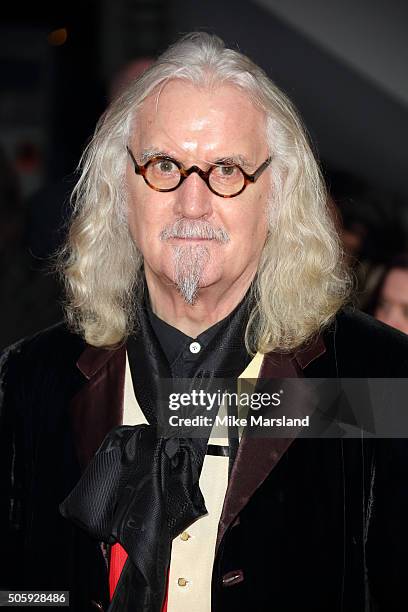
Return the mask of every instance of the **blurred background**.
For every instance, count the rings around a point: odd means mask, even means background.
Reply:
[[[152,60],[182,33],[200,29],[219,34],[227,44],[252,57],[292,99],[302,115],[326,179],[345,248],[356,275],[355,304],[376,315],[381,307],[384,321],[402,328],[391,315],[398,307],[400,319],[408,323],[408,272],[404,264],[408,241],[408,77],[408,2],[400,0],[307,0],[87,0],[32,3],[23,1],[2,4],[0,34],[1,97],[0,113],[0,348],[62,319],[60,285],[49,270],[49,258],[63,240],[69,213],[69,196],[75,182],[75,167],[101,113],[125,83],[146,68]],[[385,295],[390,271],[395,270],[392,295]]]

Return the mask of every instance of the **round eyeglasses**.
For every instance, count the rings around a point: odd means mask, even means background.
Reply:
[[[211,166],[207,172],[194,165],[187,169],[178,161],[170,157],[161,155],[155,156],[150,159],[143,165],[138,164],[130,148],[126,147],[134,165],[135,173],[142,176],[147,185],[158,192],[169,192],[178,188],[185,179],[189,177],[192,173],[196,172],[207,185],[211,192],[223,198],[232,198],[242,193],[248,184],[255,182],[272,161],[271,156],[252,174],[248,174],[237,164],[218,164]]]

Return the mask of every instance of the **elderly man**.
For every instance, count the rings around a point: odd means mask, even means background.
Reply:
[[[304,439],[300,437],[253,437],[230,426],[226,438],[159,436],[159,397],[164,381],[189,379],[198,388],[211,378],[264,380],[349,377],[405,377],[408,370],[408,338],[344,306],[350,289],[321,176],[295,110],[283,93],[245,56],[228,48],[216,37],[195,32],[173,45],[109,107],[82,159],[82,174],[74,194],[75,209],[68,242],[59,260],[67,290],[67,321],[13,346],[3,356],[2,469],[2,521],[9,519],[1,588],[69,589],[72,610],[200,612],[254,611],[258,612],[400,610],[405,593],[407,528],[406,445],[404,441],[353,439]]]

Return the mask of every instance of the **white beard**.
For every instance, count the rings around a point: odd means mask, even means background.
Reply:
[[[172,246],[174,265],[174,281],[178,290],[187,304],[192,305],[195,303],[199,288],[200,282],[202,280],[205,267],[210,259],[210,253],[208,247],[201,245]]]

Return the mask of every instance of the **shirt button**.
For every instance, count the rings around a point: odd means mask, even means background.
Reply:
[[[178,578],[178,586],[183,587],[185,587],[187,585],[188,581],[184,578]]]
[[[199,353],[201,349],[201,345],[197,342],[192,342],[189,347],[190,352],[194,354],[195,354]]]
[[[188,532],[185,531],[180,534],[180,536],[181,540],[186,541],[191,537]]]

